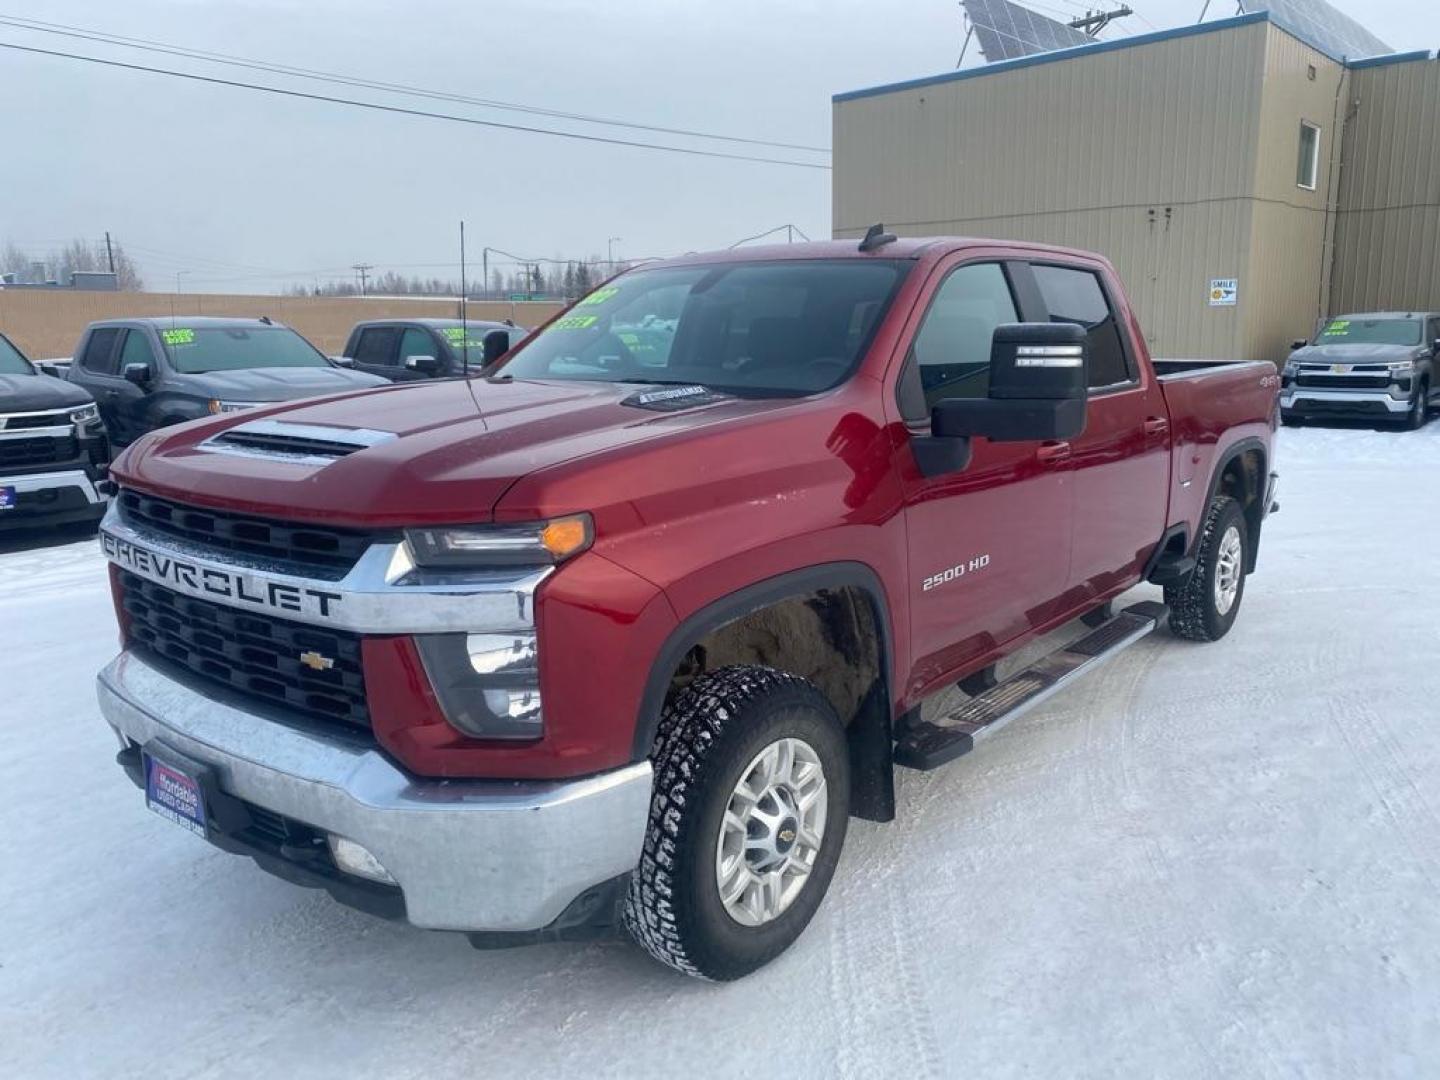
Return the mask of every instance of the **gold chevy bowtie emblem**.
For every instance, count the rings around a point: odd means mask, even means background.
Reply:
[[[312,650],[300,654],[299,661],[306,666],[316,671],[330,670],[334,665],[333,659]]]
[[[783,842],[788,844],[794,841],[796,837],[796,833],[794,829],[786,828],[779,831],[779,839]]]

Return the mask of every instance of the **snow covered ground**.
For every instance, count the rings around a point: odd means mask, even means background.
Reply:
[[[114,650],[112,614],[94,541],[0,552],[0,1076],[433,1076],[1112,1077],[1394,1077],[1433,1074],[1440,1059],[1440,563],[1440,422],[1416,435],[1306,428],[1282,433],[1282,514],[1272,519],[1237,629],[1221,644],[1200,647],[1158,634],[942,772],[900,775],[901,817],[893,827],[856,823],[831,895],[798,947],[740,984],[710,986],[670,974],[622,942],[478,953],[461,938],[386,924],[269,877],[150,814],[112,760],[116,745],[94,708],[91,677]]]

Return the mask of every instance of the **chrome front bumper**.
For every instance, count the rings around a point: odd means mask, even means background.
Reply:
[[[1327,406],[1350,406],[1370,404],[1382,404],[1386,411],[1399,415],[1408,413],[1412,407],[1410,396],[1396,400],[1387,390],[1369,389],[1364,390],[1322,389],[1291,387],[1282,391],[1280,402],[1283,411],[1293,410],[1297,405],[1316,404]]]
[[[517,781],[423,780],[409,776],[377,750],[280,724],[200,693],[126,651],[100,673],[97,690],[102,713],[126,747],[158,744],[212,769],[222,790],[254,805],[365,846],[391,874],[403,892],[408,922],[424,928],[469,931],[531,931],[549,926],[583,891],[633,869],[639,860],[651,796],[652,769],[648,761],[578,781]]]
[[[12,476],[0,474],[0,484],[13,487],[19,492],[28,492],[75,487],[81,490],[87,503],[97,505],[106,501],[104,496],[98,492],[94,484],[84,470],[75,469],[54,472],[17,475]]]

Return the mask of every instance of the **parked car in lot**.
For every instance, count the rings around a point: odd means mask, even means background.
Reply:
[[[344,354],[356,369],[394,381],[413,381],[422,379],[458,377],[479,372],[486,364],[494,362],[527,335],[528,331],[509,323],[452,319],[370,320],[357,324],[350,333]]]
[[[1288,424],[1307,419],[1363,419],[1397,422],[1414,430],[1423,426],[1440,393],[1440,379],[1436,379],[1436,359],[1440,352],[1440,313],[1388,313],[1349,314],[1329,321],[1312,342],[1297,341],[1282,373],[1282,417]]]
[[[247,410],[258,406],[381,385],[387,380],[335,365],[293,329],[267,319],[190,317],[118,319],[94,323],[85,330],[66,378],[93,394],[115,443],[123,447],[150,430],[209,415]]]
[[[105,431],[92,397],[82,389],[38,371],[10,340],[0,333],[0,530],[19,527],[37,527],[100,520],[107,504],[101,486],[108,470],[109,450]]]
[[[1178,637],[1213,642],[1235,623],[1275,491],[1271,467],[1279,378],[1269,363],[1178,363],[1157,369],[1112,266],[1097,255],[1045,246],[949,239],[896,239],[875,228],[865,239],[693,255],[627,272],[525,341],[490,375],[223,417],[141,439],[114,466],[120,493],[101,530],[122,623],[123,651],[98,677],[101,710],[122,741],[120,760],[155,812],[283,877],[421,927],[467,931],[477,946],[584,937],[621,919],[644,949],[680,971],[720,980],[745,975],[785,950],[812,918],[835,872],[850,815],[886,822],[895,814],[894,766],[935,769],[1166,621]],[[1068,644],[999,682],[995,665],[1041,635],[1068,627]],[[921,718],[920,702],[958,682],[971,695],[953,712]],[[1115,598],[1143,581],[1162,585],[1164,598],[1112,611]],[[634,353],[618,328],[664,326]]]

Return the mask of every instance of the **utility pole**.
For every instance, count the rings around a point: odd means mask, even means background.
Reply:
[[[111,274],[115,274],[115,265],[110,233],[107,229],[105,235],[107,254],[108,267]]]
[[[610,271],[613,273],[615,263],[613,257],[613,243],[618,242],[623,242],[623,238],[619,237],[611,237],[607,239],[607,265]]]
[[[363,297],[367,295],[367,273],[374,268],[373,264],[353,264],[352,268],[357,272],[359,278],[360,288],[360,295]]]

